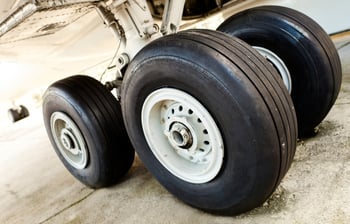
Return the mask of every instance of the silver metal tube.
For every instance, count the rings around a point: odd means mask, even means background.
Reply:
[[[161,27],[161,31],[164,35],[172,33],[176,33],[179,29],[182,18],[185,2],[187,0],[166,0],[163,16],[162,26]]]
[[[116,39],[121,41],[121,45],[122,47],[126,47],[126,38],[124,30],[117,20],[115,18],[113,13],[107,10],[106,10],[104,6],[100,4],[96,6],[96,9],[101,18],[107,27],[109,27],[112,31],[116,38]]]

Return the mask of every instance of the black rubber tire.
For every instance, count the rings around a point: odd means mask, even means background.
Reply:
[[[183,32],[158,39],[147,46],[137,55],[128,67],[122,89],[122,109],[125,124],[131,140],[139,156],[149,170],[166,189],[185,202],[192,206],[209,212],[227,215],[238,214],[252,209],[262,204],[273,192],[289,168],[296,146],[297,130],[295,112],[289,95],[275,70],[268,64],[264,58],[244,42],[216,31],[195,30]],[[157,159],[153,154],[145,138],[141,121],[141,111],[145,100],[149,94],[164,87],[168,87],[180,90],[189,94],[199,101],[209,112],[214,119],[221,132],[224,143],[224,161],[220,171],[214,179],[206,183],[196,184],[182,180],[169,172]]]
[[[334,103],[340,90],[342,76],[341,63],[336,48],[327,34],[315,21],[303,14],[295,10],[279,6],[264,6],[262,7],[252,8],[232,16],[219,26],[218,30],[222,31],[232,36],[236,36],[251,45],[265,48],[273,52],[279,56],[287,66],[291,76],[292,82],[292,90],[291,95],[294,103],[298,121],[298,128],[299,137],[307,137],[313,135],[315,127],[320,124],[330,110]]]
[[[132,165],[134,158],[134,151],[127,135],[123,122],[120,105],[110,92],[99,82],[92,78],[85,76],[73,76],[56,82],[49,87],[44,96],[43,109],[43,114],[46,130],[53,146],[60,159],[71,174],[84,184],[90,187],[95,188],[107,187],[116,183],[125,175]],[[50,120],[54,112],[61,112],[68,116],[80,130],[88,149],[89,159],[85,168],[81,169],[77,169],[68,163],[66,159],[62,156],[54,139],[51,129]]]
[[[15,109],[11,108],[8,110],[8,116],[11,122],[15,123],[16,122],[21,119],[20,117],[20,113]]]

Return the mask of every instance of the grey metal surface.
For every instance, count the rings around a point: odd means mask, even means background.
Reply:
[[[99,2],[96,0],[40,0],[33,1],[26,1],[13,6],[1,21],[0,26],[0,44],[4,44],[46,35],[52,34],[62,29],[88,13],[93,9],[94,3]]]

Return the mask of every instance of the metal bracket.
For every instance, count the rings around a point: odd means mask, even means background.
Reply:
[[[117,39],[121,41],[121,45],[124,49],[126,46],[126,39],[125,32],[123,28],[120,24],[118,20],[117,21],[114,15],[111,11],[107,10],[106,6],[104,4],[100,4],[96,6],[96,9],[101,18],[105,24],[106,26],[110,28]]]
[[[116,79],[112,81],[109,81],[105,83],[105,87],[110,91],[116,89],[116,97],[119,101],[121,94],[121,88],[123,80],[123,72],[121,71],[125,70],[130,61],[129,56],[128,58],[127,54],[123,53],[118,58],[115,66],[114,66],[116,69]]]
[[[184,8],[185,2],[187,0],[166,0],[165,6],[163,14],[163,19],[162,23],[161,32],[164,35],[168,34],[175,33],[179,30]]]
[[[155,25],[154,21],[149,8],[146,1],[142,0],[130,0],[126,2],[126,10],[129,15],[141,38],[148,38],[152,36],[153,34],[157,33],[159,29],[157,25]]]
[[[118,14],[118,10],[119,10],[121,6],[125,12],[126,12],[137,32],[141,38],[148,38],[159,31],[159,27],[155,24],[149,8],[146,1],[144,0],[112,0],[109,6],[112,12],[116,15]],[[109,2],[106,3],[109,4]]]

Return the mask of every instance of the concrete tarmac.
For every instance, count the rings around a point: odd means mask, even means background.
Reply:
[[[350,35],[339,35],[334,40],[341,56],[343,71],[343,83],[341,92],[335,105],[329,114],[319,127],[319,133],[315,137],[298,141],[297,151],[291,168],[276,191],[264,205],[250,212],[234,217],[224,217],[212,215],[187,206],[169,193],[156,181],[137,158],[127,176],[118,184],[109,188],[94,190],[86,187],[72,177],[60,162],[48,140],[42,121],[41,110],[33,111],[30,117],[14,124],[5,124],[0,127],[0,223],[5,224],[21,223],[30,224],[129,223],[145,224],[162,223],[220,224],[229,223],[244,223],[248,224],[259,223],[328,223],[341,224],[350,223]]]

